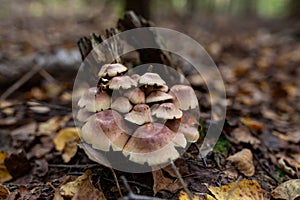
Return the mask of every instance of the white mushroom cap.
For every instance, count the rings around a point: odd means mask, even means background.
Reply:
[[[177,119],[182,117],[182,111],[177,108],[173,103],[164,103],[153,109],[152,114],[153,116],[154,114],[157,118],[166,119],[171,119],[175,118]]]
[[[184,85],[175,85],[171,87],[169,94],[173,96],[174,98],[174,104],[182,110],[186,110],[193,109],[197,107],[198,107],[198,100],[194,91],[192,88],[192,87]]]
[[[157,102],[164,101],[168,100],[173,99],[173,95],[172,97],[171,95],[161,91],[154,91],[152,92],[148,95],[146,99],[146,103],[152,103]]]
[[[139,88],[134,88],[136,89],[129,90],[124,93],[124,97],[125,95],[130,101],[131,102],[134,104],[144,104],[145,102],[145,93]]]
[[[97,91],[99,90],[95,87],[93,87],[88,89],[79,100],[78,102],[78,106],[82,108],[85,107],[86,110],[90,112],[94,112],[104,110],[110,108],[111,101],[111,97],[104,91]]]
[[[77,113],[76,117],[78,121],[83,122],[87,121],[87,119],[94,113],[89,112],[85,109],[79,109]]]
[[[119,74],[127,71],[127,67],[126,67],[123,65],[119,63],[116,63],[112,64],[106,64],[102,66],[98,74],[99,77],[107,77],[105,76],[113,77]]]
[[[184,136],[178,136],[166,126],[160,123],[148,123],[138,128],[133,134],[125,146],[122,153],[126,156],[130,155],[129,159],[134,162],[141,164],[147,163],[151,166],[160,164],[167,163],[169,159],[173,160],[179,157],[179,153],[175,148],[176,145],[185,146],[186,142]]]
[[[105,151],[109,151],[111,145],[114,151],[121,151],[125,145],[129,137],[127,133],[129,132],[126,126],[122,116],[117,112],[113,110],[106,110],[95,114],[91,116],[81,130],[81,137],[86,143],[91,144],[93,148]]]
[[[152,73],[148,72],[144,74],[140,77],[139,82],[142,85],[148,85],[152,86],[156,85],[157,86],[162,86],[166,84],[166,82],[156,73]]]
[[[109,88],[113,90],[117,90],[121,88],[124,89],[130,89],[131,87],[135,87],[137,86],[137,82],[132,79],[128,76],[115,76],[117,77],[113,77],[109,83]]]
[[[131,112],[126,114],[125,117],[126,120],[133,123],[140,125],[153,121],[152,120],[150,107],[148,105],[144,104],[138,104],[134,106]]]
[[[128,98],[121,96],[117,98],[116,98],[111,105],[111,108],[121,113],[128,113],[132,108],[132,106],[129,101]]]
[[[139,82],[140,76],[139,74],[134,74],[130,76],[132,77],[131,78],[137,82]]]

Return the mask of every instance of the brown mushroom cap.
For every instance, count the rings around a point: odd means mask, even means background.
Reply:
[[[119,74],[127,71],[127,67],[126,67],[123,65],[119,63],[116,63],[112,64],[106,64],[102,66],[98,74],[99,77],[107,77],[105,76],[113,77]]]
[[[173,99],[173,95],[172,97],[171,95],[161,91],[154,91],[152,92],[148,95],[146,99],[146,103],[151,103],[163,101],[169,100]]]
[[[182,117],[182,111],[177,108],[173,103],[164,103],[153,109],[152,114],[153,116],[154,114],[157,118],[166,119],[171,119],[175,118],[177,119]]]
[[[116,98],[111,105],[111,108],[121,113],[125,113],[129,112],[132,108],[132,106],[129,101],[128,98],[121,96],[117,98]]]
[[[136,124],[141,125],[152,121],[151,112],[150,107],[148,105],[144,104],[138,104],[134,106],[131,112],[126,114],[125,117],[126,120]]]
[[[97,91],[99,90],[95,87],[93,87],[88,89],[79,100],[78,102],[78,106],[82,108],[85,107],[86,110],[90,112],[94,112],[104,110],[110,108],[111,101],[111,97],[104,91]]]
[[[109,88],[113,90],[117,90],[121,88],[124,89],[130,89],[131,87],[135,87],[137,86],[137,82],[132,79],[128,76],[115,76],[117,77],[113,77],[109,83]]]
[[[130,101],[131,102],[134,104],[144,104],[145,102],[145,93],[139,88],[134,88],[136,89],[129,90],[124,93],[124,97],[125,95]]]
[[[126,156],[130,155],[129,159],[134,162],[141,164],[147,163],[151,166],[160,164],[167,163],[169,159],[173,160],[179,157],[179,153],[175,148],[176,145],[185,146],[186,142],[183,136],[178,136],[172,131],[167,127],[160,123],[148,123],[138,128],[133,134],[125,146],[122,153]],[[184,141],[178,141],[182,139]]]
[[[148,72],[146,73],[141,76],[140,75],[139,83],[142,85],[158,86],[162,86],[166,84],[166,82],[156,73],[152,73]]]
[[[198,100],[194,91],[192,88],[192,87],[184,85],[175,85],[171,87],[169,94],[173,96],[174,98],[174,104],[182,110],[186,110],[193,109],[197,107],[198,107]]]
[[[87,143],[92,145],[93,148],[105,151],[109,151],[111,145],[114,151],[118,151],[122,150],[126,143],[129,137],[127,133],[129,132],[125,124],[123,117],[117,112],[113,110],[106,110],[95,114],[91,116],[83,127],[82,126],[81,135],[82,139]]]

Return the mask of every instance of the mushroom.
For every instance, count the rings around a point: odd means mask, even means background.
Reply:
[[[194,126],[199,124],[195,117],[194,117],[189,113],[183,113],[183,115],[181,119],[177,119],[169,120],[165,123],[166,126],[176,133],[179,133],[184,135],[188,142],[196,142],[199,138],[200,135],[199,134],[198,127],[196,127]]]
[[[128,113],[132,108],[132,106],[129,101],[128,98],[121,96],[117,98],[116,98],[111,105],[111,108],[121,113]]]
[[[129,89],[134,86],[135,87],[137,86],[137,82],[132,79],[128,76],[115,76],[117,77],[113,77],[109,83],[109,88],[113,90],[117,90],[121,88],[124,89]]]
[[[182,111],[177,108],[173,103],[164,103],[153,109],[152,114],[153,116],[154,114],[157,118],[166,119],[172,119],[176,118],[177,119],[182,117]]]
[[[134,104],[144,104],[145,102],[145,93],[139,88],[134,88],[136,89],[129,90],[124,93],[124,97],[125,95],[130,101],[131,102]]]
[[[156,73],[152,73],[148,72],[146,73],[141,76],[140,75],[139,83],[142,85],[159,86],[162,86],[166,84],[166,82]]]
[[[171,95],[161,91],[154,91],[152,92],[148,95],[146,99],[146,103],[151,103],[163,101],[169,100],[173,99],[173,95],[172,97]]]
[[[138,104],[134,106],[131,112],[126,114],[125,117],[126,120],[135,124],[140,125],[153,121],[152,120],[150,108],[148,105],[144,104]]]
[[[79,109],[77,113],[76,117],[78,121],[83,122],[87,121],[87,119],[94,113],[89,112],[85,109]]]
[[[105,76],[113,77],[119,74],[123,73],[127,71],[127,67],[126,67],[123,65],[119,63],[115,63],[113,64],[106,64],[102,66],[98,74],[99,77],[107,77]]]
[[[174,104],[182,110],[187,110],[196,108],[198,105],[198,100],[193,89],[189,86],[183,85],[175,85],[171,87],[169,94],[173,96],[174,98]]]
[[[95,87],[93,87],[88,89],[79,100],[78,102],[78,106],[82,108],[85,107],[86,110],[90,112],[94,112],[108,109],[109,108],[110,108],[111,101],[111,97],[104,91],[97,91],[99,90]]]
[[[134,162],[141,164],[147,163],[151,166],[158,165],[164,163],[168,163],[169,159],[173,160],[179,157],[179,153],[174,147],[177,146],[185,147],[186,141],[183,135],[177,134],[172,131],[164,125],[160,123],[148,123],[138,128],[133,134],[125,146],[123,150],[123,155],[128,156],[129,154],[129,159]]]
[[[129,133],[128,129],[125,124],[123,117],[116,111],[112,110],[106,110],[95,114],[90,117],[87,121],[82,128],[81,133],[81,137],[83,140],[85,142],[92,145],[93,148],[105,151],[109,151],[110,145],[114,151],[121,151],[125,145],[129,137],[127,133]]]

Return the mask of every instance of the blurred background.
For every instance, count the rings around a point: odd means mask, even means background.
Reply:
[[[253,51],[254,45],[267,43],[271,40],[277,40],[280,35],[280,41],[286,44],[292,44],[296,47],[294,41],[298,41],[300,34],[300,1],[296,0],[168,0],[164,1],[154,0],[52,0],[1,0],[0,15],[0,75],[1,91],[16,81],[25,72],[29,70],[37,59],[42,59],[47,64],[51,63],[48,72],[64,69],[73,74],[68,80],[72,83],[81,60],[77,45],[77,41],[83,36],[87,36],[94,32],[98,34],[104,33],[105,28],[115,27],[118,19],[123,16],[125,10],[133,10],[144,17],[153,21],[156,26],[171,28],[189,35],[200,42],[210,54],[218,65],[222,64],[231,65],[233,59],[232,54],[238,61],[258,53]]]

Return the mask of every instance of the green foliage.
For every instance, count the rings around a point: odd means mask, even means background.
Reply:
[[[225,139],[224,138],[220,138],[214,147],[213,152],[216,152],[227,153],[230,146],[231,146],[229,142]]]
[[[276,170],[277,176],[277,180],[280,182],[282,182],[284,177],[285,177],[286,173],[280,168],[277,167]]]

